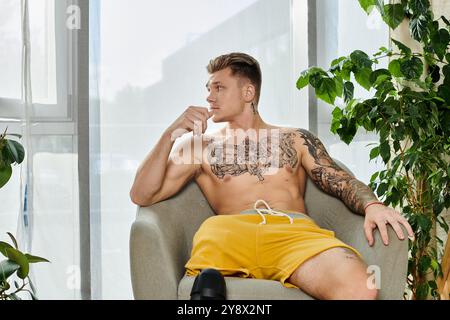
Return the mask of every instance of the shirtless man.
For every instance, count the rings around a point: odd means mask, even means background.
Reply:
[[[304,199],[306,175],[323,191],[342,200],[353,212],[365,216],[364,231],[370,246],[374,245],[373,230],[379,228],[384,245],[388,245],[387,224],[391,225],[400,239],[405,239],[400,223],[406,228],[410,237],[414,237],[413,231],[405,218],[398,212],[381,204],[369,187],[339,167],[331,158],[320,140],[305,129],[283,128],[265,123],[258,113],[258,104],[261,86],[261,72],[258,62],[250,56],[242,53],[232,53],[212,59],[208,65],[209,79],[207,84],[209,108],[198,106],[191,106],[165,130],[157,144],[139,167],[130,194],[132,201],[139,206],[148,206],[168,198],[175,194],[191,179],[195,180],[216,214],[213,218],[222,217],[219,225],[209,222],[201,227],[194,243],[193,256],[187,266],[196,269],[194,261],[199,261],[199,252],[217,253],[217,248],[204,248],[207,242],[200,240],[204,234],[217,237],[221,236],[217,230],[231,226],[221,247],[233,247],[232,243],[240,240],[239,236],[249,239],[259,233],[242,234],[241,224],[232,225],[234,220],[245,217],[245,223],[254,223],[256,228],[266,228],[261,223],[269,225],[280,225],[280,234],[289,228],[289,221],[282,216],[289,212],[306,214]],[[312,222],[303,222],[310,219],[294,219],[299,229],[293,234],[299,239],[285,244],[281,242],[277,254],[292,245],[307,239],[321,239],[329,245],[311,252],[305,244],[317,245],[305,240],[302,251],[315,253],[307,257],[299,255],[300,265],[280,266],[274,267],[289,273],[277,275],[273,272],[268,276],[262,273],[250,274],[250,266],[242,266],[243,262],[233,262],[238,265],[233,270],[244,270],[245,276],[269,278],[282,281],[284,285],[290,284],[319,299],[377,299],[378,290],[367,285],[367,266],[354,249],[339,242],[331,232],[320,228]],[[239,215],[243,211],[255,208],[262,202],[254,203],[259,199],[264,200],[268,208],[265,213],[277,210],[276,216],[262,214]],[[216,123],[225,122],[225,127],[213,134],[204,134],[209,119]],[[175,152],[171,152],[175,140],[184,133],[193,131],[194,135],[180,145]],[[315,230],[312,237],[301,238],[302,230]],[[215,265],[211,266],[224,271],[225,266]],[[299,250],[288,250],[290,256]],[[233,252],[228,255],[239,257],[238,253]],[[211,261],[222,260],[214,256]],[[254,222],[262,217],[264,222]]]

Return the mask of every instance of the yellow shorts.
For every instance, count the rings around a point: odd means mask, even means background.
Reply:
[[[360,253],[353,248],[336,238],[333,231],[320,228],[311,218],[303,214],[289,214],[294,217],[292,225],[286,216],[276,216],[264,214],[268,223],[261,225],[261,216],[257,214],[246,213],[230,215],[217,215],[206,219],[193,237],[193,247],[190,260],[185,265],[187,275],[194,276],[207,268],[213,268],[218,270],[225,276],[236,276],[280,281],[286,287],[297,287],[286,281],[300,265],[308,259],[328,249],[335,247],[343,247],[351,250],[361,257]]]

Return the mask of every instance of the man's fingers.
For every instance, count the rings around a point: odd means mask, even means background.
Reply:
[[[204,115],[204,116],[207,120],[209,116],[209,111],[207,107],[201,107],[194,106],[190,107],[196,112],[198,112]]]
[[[410,238],[413,240],[415,239],[415,236],[411,226],[406,219],[407,218],[402,217],[399,221],[406,229]]]
[[[373,228],[371,226],[367,225],[364,227],[364,231],[370,247],[371,246],[372,246],[374,241],[373,238]]]
[[[208,111],[205,109],[200,111],[194,110],[194,113],[196,117],[202,121],[202,133],[204,133],[206,131],[207,127],[207,121],[209,118]]]
[[[194,135],[195,135],[199,132],[201,132],[199,126],[203,126],[202,124],[203,122],[201,118],[194,114],[186,114],[186,118],[189,120],[188,123],[188,127],[192,130]]]
[[[385,245],[388,245],[388,236],[386,224],[384,221],[380,221],[377,225],[381,235],[382,240]]]
[[[199,132],[201,131],[203,134],[206,130],[207,126],[207,120],[204,114],[200,112],[195,111],[189,114],[190,118],[194,122],[195,126]],[[200,130],[199,125],[201,125],[201,130]]]
[[[397,220],[389,220],[389,222],[393,228],[397,235],[399,239],[404,240],[405,236],[404,237],[403,231],[400,226]]]

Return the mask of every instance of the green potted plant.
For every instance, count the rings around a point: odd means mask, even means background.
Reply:
[[[421,46],[421,52],[415,52],[408,46],[394,39],[395,50],[383,47],[371,57],[361,50],[354,51],[348,56],[340,57],[332,61],[328,71],[318,67],[312,67],[302,72],[297,82],[297,88],[301,89],[309,84],[315,89],[316,96],[327,103],[335,106],[330,130],[349,145],[360,126],[369,132],[375,131],[379,137],[379,143],[370,150],[370,161],[380,155],[387,169],[374,173],[370,180],[370,187],[386,204],[398,208],[408,219],[415,232],[415,241],[409,240],[410,257],[408,267],[407,284],[413,299],[439,298],[436,280],[442,273],[439,257],[444,242],[434,234],[433,228],[438,224],[448,233],[449,227],[441,213],[450,207],[450,58],[449,48],[450,38],[450,22],[443,16],[435,19],[428,0],[405,0],[385,5],[383,0],[359,0],[360,5],[368,14],[376,7],[383,19],[393,31],[407,18],[409,24],[410,35]],[[353,97],[356,83],[369,91],[370,99],[360,99]],[[388,69],[376,67],[382,58],[389,58]],[[338,97],[343,100],[338,107]]]
[[[21,252],[14,236],[8,232],[8,235],[12,241],[12,245],[6,242],[0,241],[0,252],[6,259],[0,260],[0,300],[19,300],[18,292],[28,292],[32,299],[37,299],[35,289],[29,276],[30,263],[49,262],[48,260],[43,258],[26,253]],[[6,139],[7,135],[21,138],[21,136],[16,134],[7,134],[5,130],[0,136],[0,189],[9,181],[12,174],[12,164],[20,164],[24,160],[25,152],[23,146],[17,141]],[[10,283],[15,276],[23,282],[19,283],[14,280],[14,289]]]
[[[0,136],[0,188],[2,188],[9,180],[12,174],[12,164],[19,164],[23,162],[25,156],[25,152],[23,146],[18,142],[14,140],[7,139],[6,136],[15,136],[21,139],[21,135],[15,134],[7,134],[7,127],[4,132]]]

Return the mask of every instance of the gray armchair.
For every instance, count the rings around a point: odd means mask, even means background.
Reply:
[[[194,277],[186,276],[184,266],[190,256],[193,236],[203,221],[215,214],[195,182],[190,182],[174,197],[148,207],[138,207],[136,219],[131,228],[130,246],[131,279],[135,299],[189,299]],[[376,265],[380,267],[381,275],[381,286],[378,299],[402,299],[406,278],[407,268],[408,240],[400,241],[391,227],[388,227],[389,245],[385,246],[382,242],[378,230],[375,231],[375,243],[373,247],[368,247],[363,228],[364,218],[351,212],[340,200],[324,193],[308,178],[306,186],[305,200],[307,212],[319,226],[334,231],[337,238],[357,249],[363,256],[368,265]],[[233,277],[226,277],[227,299],[231,300],[246,299],[252,300],[265,299],[314,299],[297,288],[286,288],[276,281]],[[341,167],[346,168],[340,162],[336,161]]]

